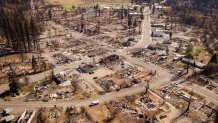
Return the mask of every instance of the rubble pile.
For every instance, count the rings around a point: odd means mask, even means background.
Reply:
[[[60,53],[56,54],[54,54],[53,57],[56,61],[57,64],[70,64],[68,63],[72,62],[72,59],[71,59],[65,55]]]

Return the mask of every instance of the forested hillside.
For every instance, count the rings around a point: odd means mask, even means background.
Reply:
[[[169,11],[166,11],[166,14],[170,17],[169,20],[175,23],[181,23],[187,25],[193,26],[199,30],[198,36],[199,35],[200,35],[202,43],[207,51],[213,56],[203,72],[204,74],[211,75],[217,75],[218,69],[217,59],[218,45],[218,0],[167,0],[165,4],[170,8]]]
[[[37,38],[39,35],[39,27],[37,23],[34,19],[29,10],[30,10],[30,0],[4,0],[0,1],[0,34],[3,38],[5,41],[7,45],[5,45],[15,51],[25,52],[29,52],[34,50],[36,47],[37,42]]]
[[[200,28],[198,29],[203,29],[204,31],[204,35],[203,39],[208,51],[212,54],[218,51],[218,40],[217,42],[218,36],[218,0],[167,0],[166,5],[167,5],[172,9],[167,13],[172,17],[170,18],[174,18],[174,21],[181,22],[185,24],[192,25],[193,25]],[[178,18],[179,16],[179,20]]]

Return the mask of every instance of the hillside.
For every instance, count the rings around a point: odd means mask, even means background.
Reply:
[[[131,1],[129,0],[45,0],[46,3],[55,4],[55,3],[58,4],[63,4],[61,5],[70,4],[86,4],[98,2],[107,3],[127,3]]]
[[[202,30],[205,30],[203,34],[202,32],[202,40],[203,40],[207,50],[212,54],[218,51],[218,41],[217,43],[218,37],[218,15],[217,0],[172,0],[168,0],[166,4],[172,8],[169,14],[172,18],[179,18],[179,19],[175,21],[179,22],[178,21],[188,25],[192,25]]]

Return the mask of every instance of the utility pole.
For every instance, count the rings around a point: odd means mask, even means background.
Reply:
[[[187,65],[187,75],[189,72],[189,67],[190,67],[188,63]]]
[[[146,82],[146,87],[145,85],[146,90],[145,93],[147,94],[150,87],[149,84],[149,82]]]

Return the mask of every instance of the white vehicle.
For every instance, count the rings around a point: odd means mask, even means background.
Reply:
[[[90,107],[94,106],[99,104],[99,100],[96,100],[92,102],[91,103],[89,106]]]

